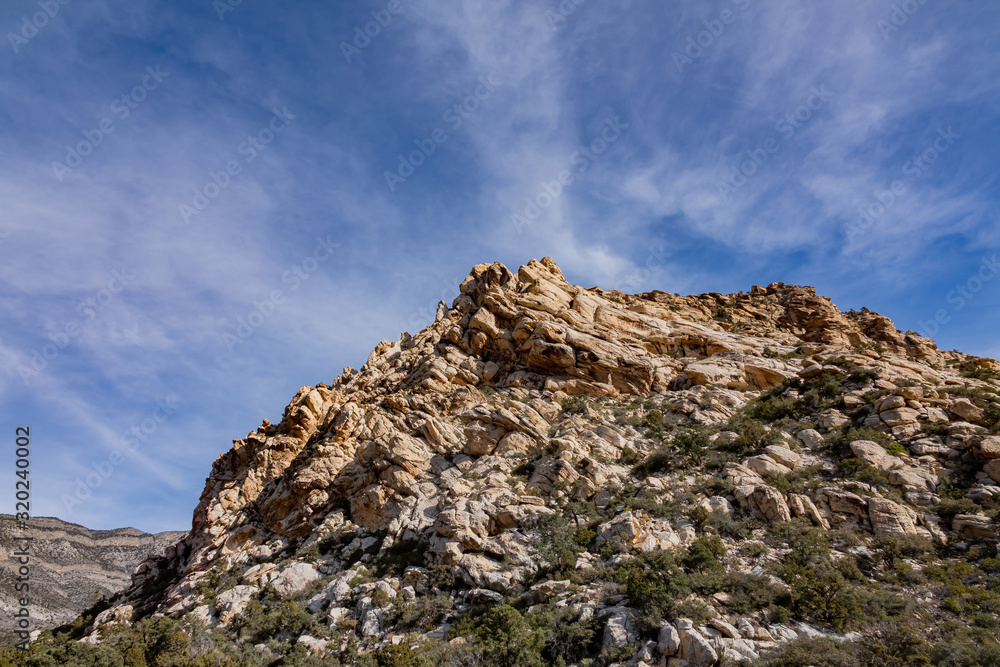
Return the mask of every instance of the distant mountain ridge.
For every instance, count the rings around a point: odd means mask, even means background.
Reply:
[[[184,532],[165,532],[148,534],[136,529],[92,530],[80,525],[49,517],[32,518],[29,533],[33,538],[31,545],[31,611],[34,628],[52,627],[72,620],[92,602],[96,591],[109,596],[125,588],[135,567],[151,554],[162,555],[166,548],[185,536]],[[9,557],[15,547],[14,537],[21,534],[15,527],[15,518],[8,514],[0,514],[0,543],[6,556],[0,563],[0,614],[6,615],[15,608],[13,580],[17,563]]]

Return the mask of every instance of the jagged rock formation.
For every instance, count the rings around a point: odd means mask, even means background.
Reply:
[[[111,596],[128,587],[133,570],[150,555],[161,557],[167,548],[185,536],[184,532],[166,532],[150,534],[131,528],[104,531],[90,530],[82,526],[47,517],[38,517],[31,520],[31,526],[27,535],[33,538],[30,548],[31,568],[31,611],[34,628],[59,625],[75,618],[94,601],[95,594]],[[5,614],[19,608],[14,599],[15,562],[6,557],[0,564],[0,613]],[[15,519],[10,515],[0,513],[0,547],[8,556],[16,547],[13,537],[22,533],[15,528]]]
[[[1000,491],[999,400],[993,383],[997,362],[939,350],[931,340],[896,330],[889,319],[869,311],[843,313],[812,288],[777,283],[740,294],[679,296],[659,291],[636,295],[571,285],[547,257],[512,272],[499,263],[475,266],[451,307],[440,303],[434,323],[415,335],[380,343],[360,370],[347,369],[331,383],[300,388],[277,425],[265,422],[215,461],[186,538],[136,569],[132,586],[99,615],[88,641],[100,641],[100,625],[158,615],[198,618],[213,626],[230,627],[265,601],[298,600],[325,636],[285,636],[315,655],[340,655],[351,642],[362,642],[361,652],[412,641],[401,632],[415,626],[427,641],[440,637],[470,608],[516,602],[528,614],[554,601],[579,623],[600,623],[593,655],[638,664],[712,664],[719,660],[753,659],[789,640],[833,634],[865,617],[856,600],[847,620],[832,609],[813,609],[800,590],[828,577],[852,587],[884,576],[873,549],[996,540]],[[449,601],[426,626],[405,625],[400,609],[444,597]],[[697,574],[720,566],[727,582],[753,581],[772,601],[745,603],[742,583],[703,584]],[[931,614],[941,613],[941,593],[927,586],[919,600]],[[805,540],[834,540],[835,551],[803,547]],[[676,571],[667,584],[655,578]]]

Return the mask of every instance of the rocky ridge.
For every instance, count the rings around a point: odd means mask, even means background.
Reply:
[[[915,613],[945,621],[959,615],[935,573],[950,559],[974,552],[979,573],[988,578],[995,557],[1000,497],[1000,403],[995,382],[998,362],[938,349],[932,340],[897,330],[888,318],[869,311],[844,313],[812,288],[776,283],[744,293],[683,296],[658,291],[635,295],[571,285],[548,257],[512,272],[499,263],[475,266],[452,305],[440,303],[434,323],[418,333],[379,343],[360,370],[347,368],[332,383],[300,388],[277,425],[266,421],[215,461],[186,538],[135,568],[131,587],[97,610],[85,640],[100,644],[108,627],[133,624],[150,615],[192,620],[229,631],[271,661],[301,650],[317,661],[361,661],[414,651],[431,655],[430,645],[461,646],[490,665],[490,628],[556,615],[590,638],[562,644],[544,622],[546,661],[676,665],[753,661],[797,642],[860,641],[877,631],[858,620],[877,612],[894,623]],[[245,629],[265,608],[296,604],[305,626],[264,640]]]

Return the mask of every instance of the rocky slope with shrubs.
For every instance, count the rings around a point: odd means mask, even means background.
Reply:
[[[347,368],[333,382],[300,388],[277,425],[266,421],[216,460],[185,539],[136,568],[131,587],[38,641],[22,664],[209,665],[631,665],[999,665],[1000,562],[997,553],[1000,501],[1000,402],[997,361],[947,351],[870,310],[844,313],[812,288],[776,283],[744,293],[683,296],[657,291],[635,295],[571,285],[547,257],[512,272],[500,264],[475,266],[451,307],[440,303],[435,322],[417,334],[379,343],[360,371]]]

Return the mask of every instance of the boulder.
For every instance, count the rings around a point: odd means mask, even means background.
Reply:
[[[829,487],[821,489],[816,496],[825,499],[831,511],[839,513],[848,514],[856,516],[867,516],[867,501],[858,495],[836,488]]]
[[[247,606],[260,589],[255,586],[238,585],[233,588],[218,594],[213,604],[216,616],[221,626],[226,626],[237,616],[244,611]]]
[[[887,426],[894,427],[909,424],[916,423],[920,414],[912,408],[903,407],[885,411],[878,415]]]
[[[617,515],[614,519],[599,526],[597,530],[596,545],[598,549],[608,543],[616,543],[630,547],[640,540],[642,533],[641,525],[630,510]]]
[[[279,598],[286,599],[297,595],[305,590],[313,582],[323,577],[311,563],[297,562],[282,569],[270,582]]]
[[[814,429],[804,429],[795,435],[804,446],[811,449],[823,443],[824,441],[823,437],[819,432]]]
[[[811,499],[807,496],[799,494],[789,494],[788,504],[792,514],[796,516],[802,516],[808,518],[815,524],[827,530],[831,529],[829,523],[825,517],[819,511]]]
[[[952,522],[952,529],[964,537],[974,539],[995,540],[998,536],[997,525],[987,517],[975,515],[964,515],[960,514],[955,516]]]
[[[906,407],[906,400],[901,396],[891,395],[885,397],[877,402],[875,406],[876,411],[880,413],[890,410],[899,408]]]
[[[801,455],[785,447],[774,445],[766,447],[766,454],[777,463],[790,469],[794,470],[801,460]]]
[[[790,520],[791,516],[788,506],[783,496],[777,489],[765,484],[737,487],[734,494],[738,503],[749,510],[756,517],[769,522]]]
[[[791,472],[791,468],[785,466],[778,463],[768,456],[761,455],[750,457],[744,461],[743,465],[759,475],[764,476],[785,474]]]
[[[697,631],[689,619],[677,619],[676,625],[680,640],[680,649],[679,653],[681,658],[691,664],[700,667],[706,667],[715,664],[719,658],[718,654],[706,638]]]
[[[602,652],[607,652],[617,648],[636,644],[635,610],[625,607],[616,607],[608,610],[610,614],[605,625],[602,644]]]
[[[890,500],[879,498],[869,498],[868,503],[868,511],[874,534],[878,537],[890,537],[902,534],[912,534],[916,532],[915,524],[909,513],[905,508]]]
[[[880,445],[872,441],[862,440],[850,442],[850,447],[853,453],[864,463],[866,467],[871,467],[883,470],[887,470],[893,467],[893,459],[901,464],[898,458],[889,455],[885,449]]]
[[[667,621],[663,621],[661,624],[658,637],[657,650],[660,655],[669,657],[675,655],[680,649],[680,635],[673,625]]]
[[[981,454],[988,459],[1000,459],[1000,436],[990,436],[983,439],[979,446]]]
[[[978,423],[982,422],[983,418],[983,410],[974,404],[968,398],[960,398],[952,400],[949,406],[949,410],[960,417],[964,420],[969,422]]]

